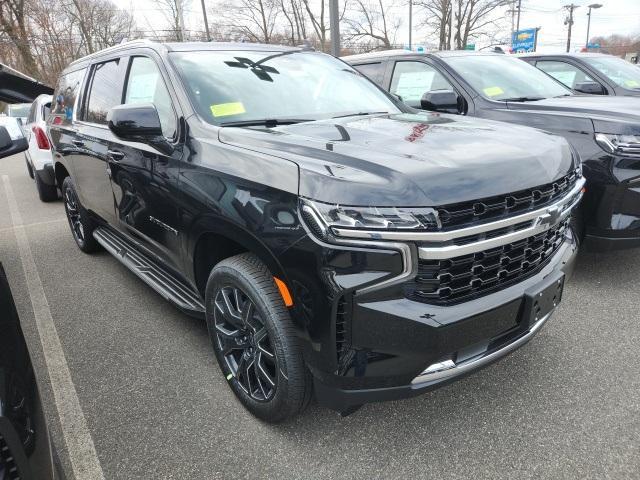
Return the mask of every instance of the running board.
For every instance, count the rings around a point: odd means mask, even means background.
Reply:
[[[202,318],[204,317],[204,306],[197,292],[146,255],[142,254],[129,242],[105,227],[98,227],[92,233],[97,242],[148,285],[163,297],[190,315]]]

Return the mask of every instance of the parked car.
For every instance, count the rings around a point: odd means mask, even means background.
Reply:
[[[343,58],[393,94],[399,95],[409,105],[415,108],[497,120],[539,128],[565,137],[579,153],[587,182],[585,198],[574,218],[574,228],[590,249],[600,251],[640,246],[640,99],[607,97],[588,95],[575,95],[568,89],[539,70],[515,57],[502,54],[459,51],[421,54],[403,51],[392,51],[353,56]]]
[[[22,126],[26,124],[27,117],[31,104],[27,103],[23,103],[19,104],[9,104],[6,108],[6,112],[7,116],[17,118],[19,122]]]
[[[621,96],[640,96],[640,69],[635,65],[621,58],[610,55],[595,53],[572,53],[550,54],[535,53],[521,55],[520,58],[550,75],[575,92],[591,94]]]
[[[9,480],[18,479],[27,480],[63,478],[57,463],[53,461],[53,451],[42,407],[42,403],[32,363],[6,275],[0,262],[0,480]],[[0,159],[26,150],[27,142],[23,137],[16,118],[0,117]]]
[[[257,417],[276,423],[304,409],[314,389],[319,403],[345,414],[365,403],[418,395],[490,363],[527,342],[547,320],[562,296],[565,275],[571,271],[577,246],[567,220],[582,195],[583,184],[578,157],[563,138],[521,126],[413,111],[338,59],[306,49],[253,44],[179,43],[157,44],[139,41],[108,49],[72,63],[61,75],[55,94],[59,99],[47,123],[53,146],[56,177],[62,192],[72,234],[80,250],[91,253],[102,246],[155,290],[189,314],[206,317],[213,349],[225,379],[242,404]]]
[[[46,133],[46,119],[50,112],[52,99],[52,96],[43,94],[38,96],[31,105],[24,130],[29,143],[29,148],[25,153],[25,159],[30,177],[35,180],[36,186],[40,200],[46,202],[57,200],[58,196],[58,190],[55,181],[50,143]]]

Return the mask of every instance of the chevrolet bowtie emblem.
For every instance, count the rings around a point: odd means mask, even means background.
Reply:
[[[559,207],[549,207],[546,212],[538,217],[536,224],[539,225],[545,225],[552,226],[559,222],[558,221],[562,213]]]

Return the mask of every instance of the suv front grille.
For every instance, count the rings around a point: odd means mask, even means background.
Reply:
[[[572,189],[579,177],[576,172],[572,172],[554,182],[536,187],[507,194],[482,199],[443,206],[437,209],[443,230],[463,227],[471,224],[513,216],[528,210],[541,207],[558,199]]]
[[[570,220],[565,220],[544,232],[518,241],[487,250],[467,255],[441,260],[419,260],[417,277],[405,285],[405,295],[410,299],[431,304],[448,305],[472,299],[519,282],[541,270],[563,243]]]

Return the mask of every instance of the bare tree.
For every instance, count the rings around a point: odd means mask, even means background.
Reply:
[[[422,25],[433,29],[438,35],[438,49],[445,50],[451,49],[451,30],[452,8],[452,0],[419,0],[415,2],[415,6],[422,7],[425,13],[425,19]]]
[[[328,40],[328,36],[330,32],[329,11],[328,0],[320,0],[314,1],[306,0],[302,0],[308,19],[312,26],[317,41],[321,50],[326,52],[330,50],[330,46]],[[348,0],[343,0],[342,5],[342,9],[339,15],[339,21],[342,22],[344,18],[349,2]],[[312,7],[313,4],[316,8]]]
[[[4,35],[8,38],[18,54],[20,58],[23,70],[27,74],[37,78],[39,73],[36,61],[31,51],[29,42],[30,36],[25,0],[2,0],[0,3],[0,29]]]
[[[223,5],[225,17],[229,30],[232,36],[240,40],[248,39],[249,41],[263,43],[271,43],[275,31],[278,24],[277,20],[281,12],[279,0],[232,0]]]
[[[351,17],[345,20],[349,28],[346,35],[348,39],[356,40],[371,39],[374,43],[374,48],[390,49],[395,39],[395,37],[402,21],[397,17],[393,18],[389,11],[395,7],[394,2],[386,2],[383,5],[383,0],[372,0],[367,2],[364,0],[355,0],[355,8]]]
[[[289,30],[287,35],[288,41],[291,45],[296,45],[302,43],[307,37],[307,21],[304,7],[301,0],[279,0],[279,7],[286,24],[285,29]]]
[[[425,23],[435,28],[439,36],[439,49],[463,49],[468,43],[471,38],[478,38],[493,34],[499,27],[499,22],[504,19],[500,8],[510,4],[512,0],[419,0],[416,4],[422,7],[427,15]]]

